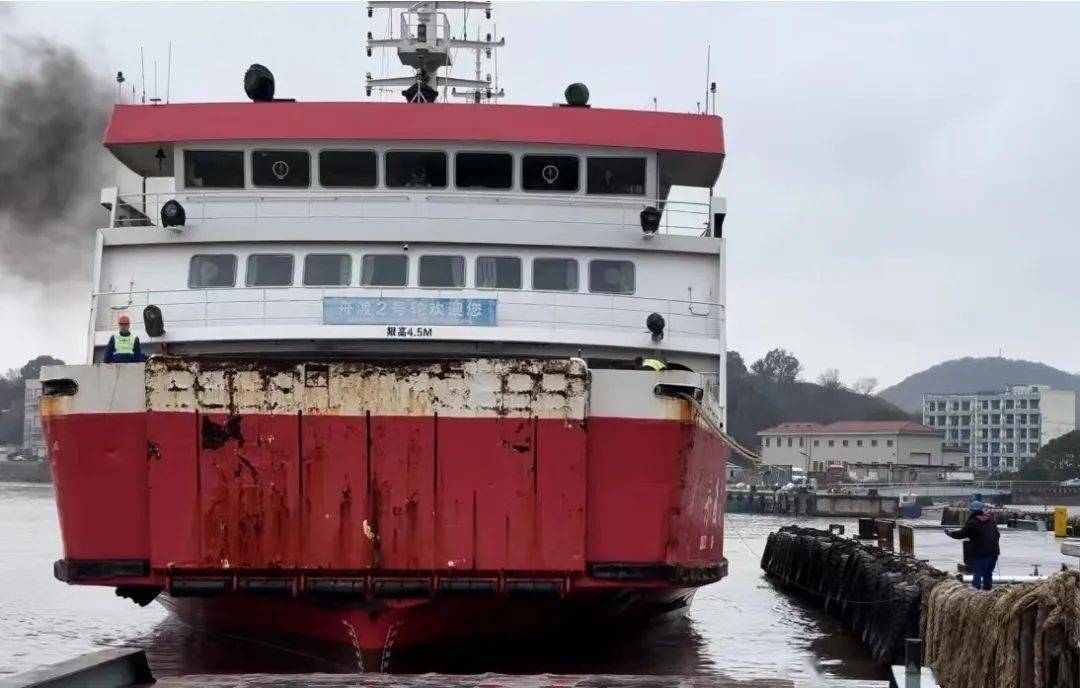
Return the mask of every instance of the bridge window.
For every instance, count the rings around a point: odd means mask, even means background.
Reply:
[[[507,153],[486,153],[460,152],[455,155],[455,180],[457,188],[468,189],[496,189],[505,190],[512,188],[513,166],[512,156]]]
[[[578,291],[578,263],[575,259],[553,258],[535,258],[533,262],[533,270],[532,281],[533,289],[540,290],[565,291]]]
[[[635,290],[635,271],[634,264],[629,261],[593,260],[590,264],[590,278],[589,291],[599,293],[633,294]]]
[[[522,268],[521,259],[516,257],[492,256],[481,256],[476,259],[476,287],[481,288],[508,289],[520,289],[522,285]]]
[[[447,184],[447,155],[442,152],[407,151],[386,152],[386,185],[390,188],[445,188]]]
[[[408,261],[406,256],[399,254],[369,254],[363,256],[361,268],[361,285],[366,286],[394,286],[399,287],[406,286],[408,274]]]
[[[459,288],[465,286],[465,261],[463,256],[437,255],[424,255],[419,258],[419,287],[438,287]]]
[[[184,183],[186,188],[244,188],[244,155],[242,151],[223,151],[185,150],[183,154],[184,160]]]
[[[587,194],[645,195],[646,163],[645,158],[591,157],[587,159]]]
[[[304,188],[310,186],[310,154],[306,151],[284,150],[254,150],[252,154],[252,177],[253,185],[259,187],[273,187]]]
[[[376,187],[378,178],[377,167],[377,154],[372,151],[320,151],[319,156],[319,174],[321,187],[367,188]]]
[[[522,188],[526,191],[544,191],[573,192],[579,189],[579,160],[576,156],[568,155],[525,155],[522,159]]]
[[[278,287],[291,286],[293,282],[293,270],[294,260],[291,254],[255,254],[248,257],[245,281],[246,286],[255,287]]]
[[[344,254],[310,254],[305,257],[304,263],[303,284],[307,286],[347,286],[351,280],[351,256]]]
[[[235,283],[237,256],[230,254],[205,254],[193,256],[190,263],[188,284],[189,288],[214,288],[233,287]]]

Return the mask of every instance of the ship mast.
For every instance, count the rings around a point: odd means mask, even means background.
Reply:
[[[505,38],[493,41],[490,33],[482,40],[471,40],[453,37],[448,11],[482,10],[489,19],[491,15],[491,1],[444,2],[405,0],[368,0],[368,16],[372,17],[375,9],[400,10],[398,34],[376,40],[370,31],[367,37],[367,53],[370,58],[374,49],[395,49],[402,64],[414,71],[414,75],[405,77],[373,78],[369,71],[366,80],[366,93],[370,96],[374,88],[403,88],[402,95],[410,102],[435,102],[441,89],[454,88],[454,95],[459,95],[457,88],[465,89],[462,94],[475,101],[502,96],[502,91],[493,92],[490,74],[483,78],[478,67],[474,79],[461,78],[439,75],[439,70],[452,65],[452,50],[463,48],[476,51],[478,62],[481,50],[490,57],[493,50],[505,45]]]

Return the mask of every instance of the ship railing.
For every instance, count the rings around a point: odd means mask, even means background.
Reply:
[[[142,308],[152,304],[162,308],[166,326],[193,327],[272,325],[322,326],[324,297],[498,299],[498,326],[554,330],[611,330],[619,332],[646,332],[645,319],[654,311],[665,317],[667,334],[697,337],[717,337],[725,308],[718,302],[665,299],[629,295],[583,294],[469,288],[465,289],[295,286],[270,288],[246,287],[203,289],[107,291],[94,294],[98,330],[111,330],[120,312],[128,314],[135,325],[141,325]]]
[[[102,195],[102,204],[111,209],[110,227],[161,227],[161,207],[170,200],[177,200],[184,208],[187,224],[205,221],[327,219],[408,219],[545,223],[632,228],[641,232],[641,211],[650,205],[663,211],[657,233],[708,237],[712,232],[713,213],[709,202],[636,198],[604,198],[593,196],[562,196],[551,194],[458,192],[449,190],[345,192],[258,192],[239,190],[164,192],[119,194],[113,189],[105,189]],[[547,213],[522,213],[521,208],[545,208]]]

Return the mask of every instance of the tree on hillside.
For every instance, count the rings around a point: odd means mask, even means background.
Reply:
[[[863,377],[857,379],[850,388],[857,393],[867,395],[871,395],[878,385],[878,381],[877,378],[871,377]]]
[[[64,365],[64,361],[47,355],[40,355],[35,358],[27,362],[20,370],[21,376],[23,380],[35,380],[39,378],[41,368],[45,366],[56,365]]]
[[[777,348],[770,351],[761,359],[754,362],[751,367],[754,374],[766,380],[781,383],[794,383],[802,369],[801,364],[795,356],[782,348]]]
[[[818,378],[818,384],[829,389],[838,389],[843,387],[840,378],[840,374],[838,368],[827,368]]]
[[[748,371],[742,356],[736,351],[728,351],[726,361],[726,374],[729,381],[746,375]]]
[[[1080,430],[1075,430],[1050,441],[1041,448],[1035,458],[1026,463],[1018,473],[1018,480],[1042,480],[1061,481],[1080,477]]]
[[[29,361],[18,370],[9,370],[0,380],[0,444],[20,445],[23,440],[23,425],[25,413],[24,403],[25,391],[25,379],[38,379],[42,367],[48,365],[63,365],[64,361],[45,355],[41,355]]]

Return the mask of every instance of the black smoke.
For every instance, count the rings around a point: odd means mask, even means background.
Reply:
[[[44,40],[4,36],[0,59],[0,273],[43,285],[89,277],[94,231],[107,219],[99,203],[100,187],[111,185],[106,156],[100,144],[113,98],[107,77],[94,73],[73,49]]]

